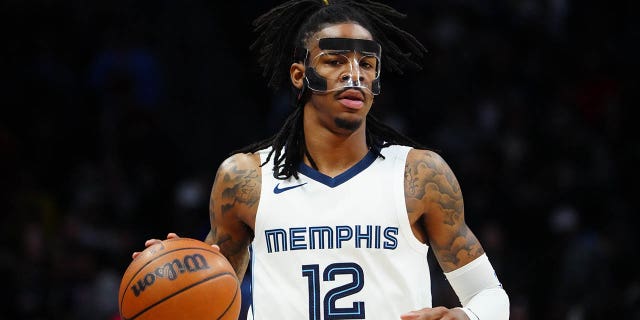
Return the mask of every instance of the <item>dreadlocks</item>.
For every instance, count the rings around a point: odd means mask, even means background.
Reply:
[[[420,69],[420,65],[416,60],[426,53],[424,46],[412,35],[394,25],[389,19],[405,18],[405,15],[386,5],[374,1],[336,0],[289,0],[259,17],[254,21],[255,31],[260,34],[250,48],[259,52],[259,63],[263,69],[263,75],[269,79],[269,86],[275,89],[290,85],[289,69],[294,59],[294,49],[306,47],[308,38],[328,25],[346,22],[354,22],[368,30],[376,41],[380,43],[383,49],[382,64],[386,70],[399,73],[406,67]],[[315,168],[315,164],[307,151],[302,124],[304,104],[308,97],[308,93],[296,101],[294,110],[289,116],[278,133],[271,137],[235,151],[232,153],[253,152],[269,147],[273,147],[264,163],[274,158],[274,177],[279,179],[298,178],[296,166],[303,161],[305,154]],[[399,144],[422,148],[419,144],[368,114],[367,118],[366,133],[367,144],[373,152],[382,157],[380,149],[393,144]]]

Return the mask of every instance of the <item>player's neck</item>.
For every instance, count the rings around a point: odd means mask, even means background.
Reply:
[[[363,123],[361,127],[349,135],[337,134],[325,128],[308,128],[305,125],[305,138],[307,150],[309,154],[313,159],[318,171],[329,176],[334,177],[350,168],[362,159],[368,152],[368,148],[366,143],[365,124]],[[309,159],[305,157],[305,163],[311,166]]]

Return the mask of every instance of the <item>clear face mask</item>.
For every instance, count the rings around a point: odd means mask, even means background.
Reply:
[[[312,57],[307,54],[305,61],[306,70],[305,75],[305,84],[310,90],[318,92],[331,92],[343,90],[350,88],[358,88],[376,95],[380,93],[380,68],[381,46],[376,42],[371,40],[344,38],[324,38],[318,40],[319,53]]]

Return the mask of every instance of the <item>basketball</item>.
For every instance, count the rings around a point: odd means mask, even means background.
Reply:
[[[240,284],[232,267],[225,257],[203,241],[187,238],[167,239],[147,248],[135,259],[129,265],[122,278],[119,291],[119,310],[123,320],[152,320],[185,319],[195,320],[206,319],[238,319],[241,305],[241,295]]]

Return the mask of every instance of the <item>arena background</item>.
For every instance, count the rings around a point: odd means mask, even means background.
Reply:
[[[4,0],[0,5],[1,28],[0,199],[1,239],[0,272],[3,276],[2,319],[117,319],[116,292],[132,251],[141,249],[145,239],[165,236],[168,231],[202,239],[208,230],[208,195],[217,167],[230,151],[275,132],[287,111],[287,92],[270,92],[249,48],[253,37],[251,20],[274,5],[276,1],[156,1]],[[631,108],[637,103],[638,4],[632,1],[521,0],[471,1],[403,1],[387,2],[410,16],[399,24],[417,36],[430,51],[422,71],[399,76],[383,73],[383,93],[374,105],[375,113],[398,129],[441,152],[455,172],[463,188],[468,223],[482,241],[511,299],[512,319],[640,319],[640,274],[638,268],[637,162],[640,154]],[[453,307],[457,301],[436,265],[432,269],[434,303]]]

